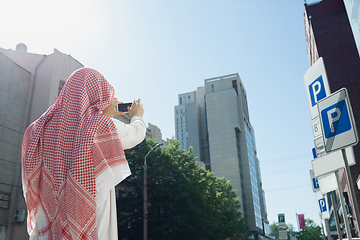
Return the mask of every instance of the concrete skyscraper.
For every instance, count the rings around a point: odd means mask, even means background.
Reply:
[[[217,176],[227,178],[241,200],[241,210],[247,220],[248,229],[254,234],[255,239],[266,239],[266,236],[270,236],[271,231],[268,224],[266,207],[265,202],[265,196],[262,186],[259,159],[258,161],[253,128],[252,128],[250,121],[245,89],[238,74],[232,74],[215,78],[205,79],[205,85],[197,88],[197,91],[179,94],[178,99],[178,104],[175,108],[175,136],[179,140],[181,148],[188,149],[191,145],[193,148],[193,155],[206,164],[206,168],[211,171]]]

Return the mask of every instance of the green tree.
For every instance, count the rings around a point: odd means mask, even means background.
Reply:
[[[305,219],[305,224],[306,228],[301,230],[300,232],[295,232],[297,239],[298,240],[321,240],[323,239],[321,227],[316,224],[313,220],[309,219]],[[274,230],[275,236],[275,240],[279,240],[279,236],[278,223],[274,221],[271,225],[271,226]],[[290,240],[290,232],[294,232],[294,228],[292,224],[286,224],[287,228],[288,240]]]
[[[148,239],[210,239],[245,239],[247,235],[245,223],[239,210],[240,202],[227,179],[215,177],[211,172],[195,165],[195,157],[190,155],[191,151],[180,150],[178,141],[172,139],[167,141],[167,146],[155,150],[147,157],[148,173]],[[151,139],[143,142],[126,153],[132,173],[132,175],[124,181],[126,188],[120,193],[121,197],[117,203],[120,239],[142,239],[143,229],[143,167],[145,154],[157,143]]]
[[[306,228],[301,230],[302,231],[298,232],[297,239],[300,240],[322,240],[323,238],[322,232],[322,228],[316,224],[313,220],[309,219],[305,219],[305,224]]]

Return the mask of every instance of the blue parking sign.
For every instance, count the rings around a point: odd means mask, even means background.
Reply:
[[[305,72],[304,77],[304,81],[308,100],[310,112],[310,116],[312,120],[316,119],[319,115],[319,113],[316,105],[319,101],[323,99],[327,96],[331,94],[324,63],[322,56]]]
[[[351,130],[351,124],[350,119],[345,100],[342,100],[321,111],[321,115],[323,123],[323,127],[325,136],[325,138],[330,138],[347,131]]]
[[[278,222],[280,223],[284,222],[283,223],[285,222],[285,218],[284,214],[278,214]]]
[[[312,178],[313,183],[313,187],[315,190],[319,189],[319,184],[317,178],[313,177],[315,178]]]
[[[323,133],[322,135],[325,148],[325,152],[328,153],[354,145],[358,144],[358,136],[354,118],[353,115],[348,93],[345,87],[328,96],[318,102],[317,105]]]
[[[318,101],[326,97],[326,93],[322,76],[320,76],[308,86],[310,95],[311,103],[312,106],[315,106]]]
[[[312,150],[313,158],[316,159],[317,157],[316,149],[314,148],[312,148]]]
[[[325,198],[322,198],[318,200],[319,205],[321,213],[322,212],[326,212],[327,210],[326,202]]]

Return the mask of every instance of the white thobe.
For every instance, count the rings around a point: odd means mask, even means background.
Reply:
[[[117,230],[116,200],[115,197],[115,186],[113,186],[107,194],[106,200],[102,203],[97,205],[97,218],[98,238],[102,240],[111,240],[118,239]],[[142,142],[145,137],[146,132],[146,128],[145,124],[141,118],[137,117],[133,117],[130,124],[125,124],[120,121],[116,119],[112,119],[114,122],[124,150],[132,148],[141,142]]]

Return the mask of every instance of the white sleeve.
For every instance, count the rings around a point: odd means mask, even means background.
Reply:
[[[146,133],[146,126],[142,118],[137,116],[134,116],[131,120],[130,124],[126,124],[117,119],[111,118],[115,125],[124,150],[132,148],[143,141],[145,137]]]

